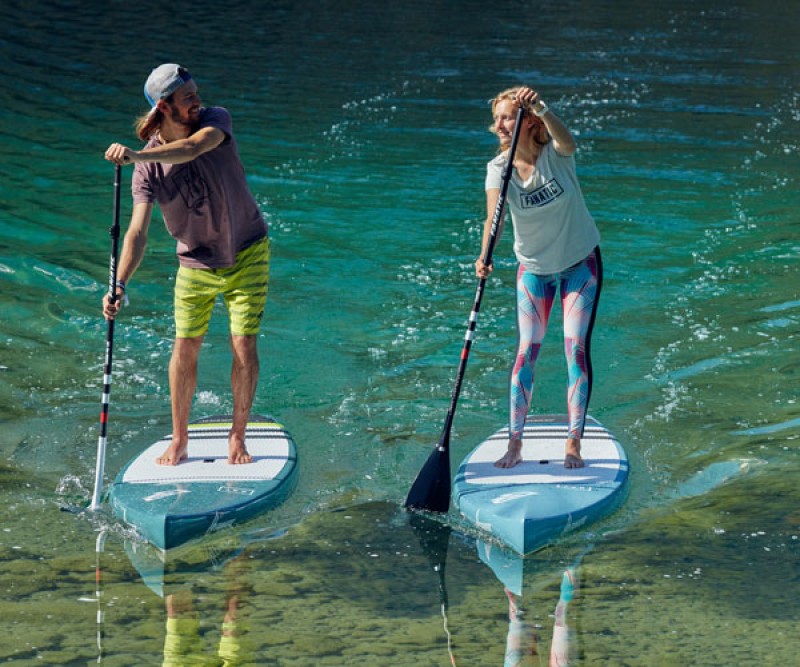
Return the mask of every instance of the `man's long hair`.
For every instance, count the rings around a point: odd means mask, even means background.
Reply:
[[[157,108],[153,108],[152,110],[138,117],[134,124],[137,135],[142,141],[148,141],[160,128],[164,118],[164,114]]]
[[[138,137],[143,141],[149,141],[154,134],[159,131],[164,119],[164,115],[158,107],[153,107],[152,109],[138,117],[135,121],[134,126]],[[170,95],[162,100],[170,104],[173,102],[174,95]]]

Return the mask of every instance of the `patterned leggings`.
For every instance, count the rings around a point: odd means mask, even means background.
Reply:
[[[568,373],[567,405],[569,420],[568,438],[581,438],[592,387],[592,369],[590,353],[591,336],[602,285],[602,265],[599,246],[586,259],[557,274],[539,275],[528,272],[520,265],[517,278],[517,298],[518,348],[510,379],[510,439],[521,439],[532,395],[535,365],[544,338],[556,291],[560,290],[564,324],[564,339]]]

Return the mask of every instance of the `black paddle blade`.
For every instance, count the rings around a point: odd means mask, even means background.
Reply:
[[[404,506],[408,509],[443,513],[449,511],[451,491],[451,480],[449,451],[441,446],[437,446],[427,460],[417,477],[409,492]]]

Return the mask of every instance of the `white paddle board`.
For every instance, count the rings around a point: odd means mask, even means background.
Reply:
[[[564,467],[564,449],[568,427],[566,415],[541,415],[529,417],[524,430],[522,452],[523,462],[510,469],[497,468],[493,464],[506,453],[509,432],[507,427],[498,431],[477,447],[464,459],[456,475],[453,490],[453,499],[461,514],[472,524],[522,555],[536,551],[568,532],[596,520],[609,513],[621,499],[629,469],[627,457],[621,445],[609,431],[593,418],[587,417],[581,448],[584,468],[570,469]]]
[[[251,416],[246,432],[246,446],[254,461],[248,464],[228,465],[228,435],[233,421],[231,415],[208,417],[189,424],[188,459],[175,466],[160,465],[155,462],[170,443],[171,435],[166,436],[140,453],[119,473],[109,492],[110,504],[113,512],[159,549],[169,549],[194,538],[235,524],[282,503],[292,491],[295,481],[297,455],[295,443],[285,428],[270,417]]]

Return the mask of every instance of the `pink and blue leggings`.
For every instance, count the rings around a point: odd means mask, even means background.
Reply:
[[[602,284],[602,265],[599,246],[587,258],[559,273],[548,275],[536,275],[519,266],[517,281],[517,304],[518,346],[510,380],[510,439],[521,439],[532,396],[536,362],[546,331],[556,292],[560,292],[563,314],[564,340],[568,374],[567,407],[569,422],[568,438],[582,438],[592,386],[592,369],[590,351],[591,336]]]

